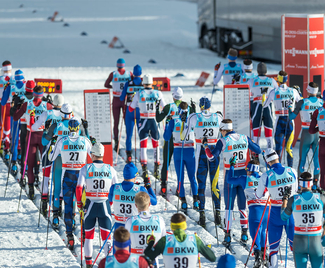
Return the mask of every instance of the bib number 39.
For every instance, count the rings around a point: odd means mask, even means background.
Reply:
[[[186,257],[181,258],[177,257],[175,257],[174,260],[175,261],[174,268],[187,268],[188,266],[188,258]]]

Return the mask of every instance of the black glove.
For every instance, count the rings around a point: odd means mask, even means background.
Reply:
[[[194,102],[193,101],[191,97],[190,104],[190,105],[193,111],[193,113],[196,113],[196,103]]]
[[[15,103],[16,98],[18,98],[18,95],[15,94],[12,98],[12,102]]]
[[[157,99],[156,102],[156,110],[159,110],[160,106],[160,104],[161,100],[159,99]]]
[[[221,65],[221,62],[219,62],[219,63],[215,65],[215,71],[218,71]]]
[[[52,96],[49,94],[48,94],[45,99],[45,101],[53,105],[53,103]]]
[[[52,119],[50,119],[46,121],[45,124],[45,130],[48,130],[51,125]]]
[[[166,117],[166,123],[168,123],[173,119],[171,115],[170,115]]]
[[[229,162],[231,166],[235,166],[236,165],[237,157],[238,156],[233,156],[232,159],[231,157]]]
[[[266,94],[268,90],[268,87],[263,87],[265,88],[260,88],[261,90],[261,94]]]
[[[20,98],[16,95],[15,94],[16,98],[14,98],[14,106],[16,107],[24,103],[24,100]]]
[[[296,89],[300,96],[302,97],[302,93],[300,87],[298,85],[294,85],[293,88]]]
[[[208,141],[207,137],[204,137],[202,143],[203,145],[208,143]]]
[[[237,73],[233,75],[233,80],[237,82],[239,82],[241,77],[242,76],[238,73]]]
[[[181,120],[182,122],[186,122],[187,116],[187,112],[183,112],[181,115]]]
[[[51,141],[51,145],[55,145],[56,141],[57,143],[58,136],[56,135],[52,137]]]
[[[218,111],[217,110],[217,114],[221,115],[223,118],[223,116],[222,112]]]
[[[85,119],[81,119],[83,127],[85,128],[83,129],[88,129],[88,121]]]
[[[284,193],[282,199],[282,201],[287,200],[288,200],[291,195],[291,191],[292,191],[291,187],[286,187],[288,188],[284,188]]]
[[[150,187],[151,189],[151,185],[150,181],[146,182],[145,181],[144,185],[147,190],[149,190]]]
[[[90,136],[89,138],[92,144],[92,145],[96,144],[96,139],[94,137]]]

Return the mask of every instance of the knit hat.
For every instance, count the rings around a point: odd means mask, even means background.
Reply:
[[[16,71],[15,74],[15,80],[18,81],[23,81],[25,79],[22,71],[20,69]]]
[[[135,166],[133,162],[129,162],[131,163],[126,164],[123,171],[123,175],[125,180],[129,180],[135,178],[138,174],[138,170],[136,166]]]
[[[224,254],[226,255],[221,256],[218,262],[217,267],[218,268],[235,268],[236,266],[236,261],[234,256],[229,254]]]
[[[119,58],[117,61],[117,67],[120,68],[124,68],[125,66],[125,60],[123,58]]]
[[[173,98],[177,100],[181,100],[183,96],[183,90],[179,87],[175,87],[173,90],[172,94]]]
[[[104,155],[105,149],[103,145],[99,142],[96,142],[93,146],[91,150],[91,153],[98,157],[103,157]]]
[[[31,94],[33,91],[34,86],[35,88],[35,82],[32,80],[28,80],[26,83],[26,84],[25,88],[26,92],[30,92]]]
[[[135,76],[141,76],[142,72],[142,69],[140,65],[136,65],[135,67],[134,65],[133,74]]]
[[[228,52],[228,59],[231,60],[236,60],[238,55],[238,53],[236,49],[230,48]]]
[[[199,105],[202,110],[206,110],[210,108],[211,106],[211,101],[205,96],[203,97],[199,100]]]
[[[260,75],[265,75],[267,72],[267,67],[265,63],[264,62],[260,62],[257,67],[257,73]]]
[[[57,94],[55,95],[54,96],[53,101],[53,105],[58,106],[62,106],[64,103],[64,98],[61,94]]]
[[[279,158],[279,157],[275,150],[271,148],[267,148],[264,152],[263,150],[263,155],[265,159],[266,162],[270,162]]]

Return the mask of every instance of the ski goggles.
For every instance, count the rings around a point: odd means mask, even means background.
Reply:
[[[252,164],[248,164],[246,168],[245,169],[246,171],[253,172],[259,172],[259,165]]]

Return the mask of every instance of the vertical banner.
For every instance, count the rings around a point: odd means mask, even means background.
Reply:
[[[88,127],[89,135],[94,137],[97,141],[102,143],[105,147],[104,162],[113,166],[112,134],[111,113],[110,97],[110,93],[109,89],[95,89],[93,90],[84,90],[84,115],[88,122]]]
[[[231,119],[233,123],[233,127],[236,132],[240,134],[243,134],[249,137],[251,133],[250,126],[250,90],[249,85],[245,84],[244,85],[240,85],[234,84],[236,85],[224,85],[223,90],[223,102],[224,104],[223,109],[224,119]]]

